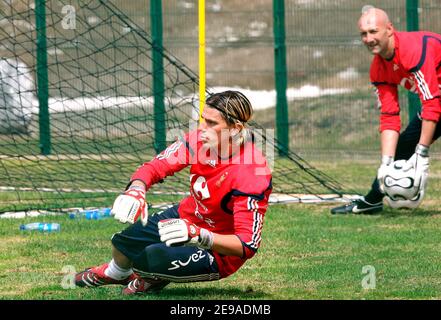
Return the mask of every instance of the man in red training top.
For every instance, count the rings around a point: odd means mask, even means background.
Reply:
[[[170,282],[212,281],[227,277],[238,270],[246,260],[252,258],[260,246],[263,221],[272,189],[270,172],[265,158],[255,145],[246,124],[253,112],[250,101],[238,91],[227,91],[211,95],[208,99],[202,115],[203,121],[198,130],[189,133],[174,143],[152,160],[140,166],[132,176],[126,192],[116,199],[112,209],[115,218],[124,223],[129,221],[132,225],[112,237],[112,261],[76,274],[76,285],[94,287],[110,284],[125,284],[124,294],[142,293],[160,290]],[[190,165],[190,194],[176,206],[148,217],[145,193],[154,184]]]
[[[376,177],[369,192],[366,196],[347,205],[331,209],[331,213],[363,213],[370,214],[383,210],[384,184],[384,176],[388,166],[392,164],[394,160],[407,159],[407,168],[413,169],[414,184],[420,188],[416,198],[404,200],[393,200],[388,197],[388,204],[392,207],[400,207],[415,208],[419,205],[424,195],[429,166],[429,147],[441,134],[441,128],[438,124],[441,112],[440,96],[441,76],[441,35],[430,32],[396,32],[386,13],[381,9],[370,7],[363,11],[358,23],[362,41],[374,56],[370,70],[371,82],[375,87],[381,112],[380,119],[381,144],[382,160]],[[400,108],[398,96],[398,85],[418,94],[422,103],[422,111],[412,119],[406,129],[400,135]]]

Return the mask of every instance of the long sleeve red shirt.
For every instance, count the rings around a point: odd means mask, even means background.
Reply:
[[[262,229],[264,216],[268,206],[268,200],[272,189],[271,180],[271,174],[265,158],[252,142],[247,142],[236,155],[224,161],[215,156],[207,154],[202,147],[202,142],[199,138],[200,131],[193,131],[171,145],[151,161],[145,163],[137,169],[131,178],[132,181],[138,179],[143,181],[148,187],[190,165],[190,195],[182,200],[179,204],[178,211],[181,218],[186,219],[201,227],[220,234],[235,234],[243,244],[243,257],[226,256],[213,252],[216,259],[221,277],[225,277],[235,272],[245,261],[253,256],[260,246]]]
[[[441,35],[434,33],[421,31],[419,32],[395,32],[394,36],[395,42],[395,47],[393,59],[387,60],[378,55],[375,56],[372,62],[370,72],[371,83],[376,87],[376,91],[381,112],[380,121],[380,131],[389,130],[400,131],[401,126],[400,115],[400,108],[398,96],[398,85],[402,86],[406,89],[414,92],[418,94],[422,103],[422,110],[421,115],[422,119],[430,120],[438,122],[441,115],[440,90],[441,80]]]

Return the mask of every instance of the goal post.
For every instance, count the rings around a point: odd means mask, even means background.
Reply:
[[[7,23],[0,32],[0,91],[0,211],[61,210],[68,208],[103,207],[111,206],[117,194],[123,190],[133,172],[140,164],[152,158],[165,147],[157,142],[158,135],[165,137],[165,144],[171,144],[177,136],[197,126],[201,95],[198,75],[164,48],[159,40],[145,31],[109,0],[87,0],[75,3],[75,26],[66,23],[61,1],[44,1],[46,24],[47,82],[40,79],[46,77],[39,66],[38,47],[42,34],[32,22],[41,11],[29,6],[30,1],[0,2],[0,9]],[[272,163],[273,187],[275,195],[284,194],[274,202],[310,202],[311,194],[325,201],[343,199],[344,191],[338,182],[323,172],[315,168],[294,152],[288,152],[285,157],[278,157],[280,146],[271,128],[265,128],[254,122],[252,126],[255,138]],[[166,179],[167,183],[155,185],[150,192],[162,202],[175,201],[188,191],[188,172],[184,171]],[[42,154],[40,136],[50,133]],[[50,120],[45,123],[44,107],[47,100],[47,116]],[[208,85],[204,92],[213,93]]]

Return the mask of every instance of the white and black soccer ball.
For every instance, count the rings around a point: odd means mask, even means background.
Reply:
[[[404,171],[403,167],[407,160],[397,160],[392,164],[388,167],[386,173],[384,177],[384,189],[386,196],[387,196],[394,200],[408,200],[415,199],[419,192],[419,187],[414,185],[414,170],[410,170]]]

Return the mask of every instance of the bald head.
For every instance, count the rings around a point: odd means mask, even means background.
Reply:
[[[386,12],[380,9],[371,6],[367,6],[362,9],[362,14],[358,22],[358,25],[362,41],[372,54],[377,54],[386,59],[388,59],[392,56],[394,51],[394,28]]]
[[[390,23],[390,20],[387,14],[384,10],[372,7],[367,7],[362,10],[362,14],[358,22],[359,26],[363,24],[364,25],[375,26],[385,26]]]

